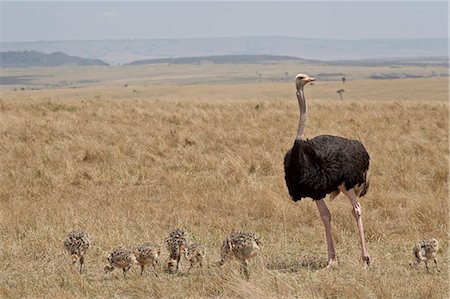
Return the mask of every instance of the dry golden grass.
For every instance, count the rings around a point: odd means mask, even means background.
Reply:
[[[321,62],[316,63],[294,62],[284,63],[246,64],[216,64],[184,65],[164,64],[129,66],[106,66],[58,67],[50,68],[46,67],[1,69],[2,76],[21,78],[29,83],[4,84],[0,85],[0,90],[9,90],[25,88],[68,87],[91,87],[95,86],[122,87],[126,84],[131,88],[146,86],[180,84],[184,85],[199,84],[225,84],[285,82],[291,83],[293,78],[300,70],[310,75],[330,79],[340,79],[343,73],[347,80],[359,80],[376,75],[388,74],[400,77],[406,75],[424,77],[436,76],[447,77],[448,68],[444,65],[403,66],[399,67],[381,66],[361,66],[339,65],[335,66]]]
[[[139,90],[101,88],[2,93],[0,101],[0,298],[37,297],[200,297],[397,298],[448,298],[448,175],[449,171],[447,79],[416,79],[392,81],[352,81],[346,86],[345,102],[340,102],[335,91],[340,84],[319,82],[306,90],[310,108],[306,131],[307,137],[326,133],[361,139],[371,155],[372,182],[368,193],[362,200],[364,222],[372,266],[366,271],[362,267],[356,226],[348,199],[341,195],[329,204],[340,267],[334,271],[320,271],[326,263],[326,248],[323,227],[314,203],[308,199],[295,204],[290,200],[284,183],[283,158],[285,152],[292,144],[297,124],[298,111],[293,84],[255,84],[251,85],[146,87]],[[116,246],[132,247],[146,241],[162,244],[169,230],[181,226],[189,231],[195,240],[207,246],[209,267],[202,272],[195,268],[189,276],[162,274],[157,278],[150,271],[140,277],[138,267],[132,268],[125,280],[119,271],[107,274],[102,271],[107,253]],[[251,263],[249,283],[239,272],[236,264],[215,267],[223,237],[232,230],[251,230],[259,233],[265,242],[261,252]],[[84,273],[80,276],[63,250],[62,241],[67,232],[80,226],[90,233],[92,245],[86,257]],[[436,237],[442,246],[438,256],[441,273],[411,270],[408,263],[413,260],[412,248],[417,240]],[[168,253],[163,250],[161,261],[166,259]],[[182,272],[189,266],[184,261]]]

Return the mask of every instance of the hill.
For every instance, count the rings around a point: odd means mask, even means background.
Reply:
[[[371,59],[349,60],[342,60],[326,61],[326,65],[337,66],[368,66],[372,67],[381,66],[388,66],[393,68],[397,67],[408,66],[440,66],[449,67],[449,58],[446,56],[434,57],[419,57],[397,58],[385,58]]]
[[[268,55],[220,55],[218,56],[211,56],[191,57],[169,58],[151,59],[134,61],[126,65],[130,65],[161,64],[159,63],[170,64],[209,64],[207,63],[216,64],[258,64],[271,63],[301,61],[307,61],[297,57],[286,56]]]
[[[46,53],[61,52],[81,57],[103,60],[111,64],[123,64],[138,60],[162,58],[169,58],[228,55],[277,55],[299,57],[310,59],[329,60],[342,60],[369,59],[393,57],[403,58],[408,57],[419,57],[448,56],[447,39],[380,39],[346,40],[318,39],[274,36],[265,36],[261,37],[237,37],[215,38],[169,39],[128,40],[56,41],[14,42],[0,42],[1,51],[33,50]]]
[[[95,59],[89,59],[73,56],[71,56],[61,52],[56,52],[49,54],[47,54],[35,51],[9,51],[7,52],[0,52],[0,67],[6,68],[29,67],[45,67],[68,66],[84,66],[105,65],[109,65],[101,60]]]

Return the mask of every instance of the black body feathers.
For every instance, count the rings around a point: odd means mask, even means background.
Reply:
[[[304,197],[309,197],[315,200],[323,199],[329,193],[338,190],[338,186],[344,183],[347,190],[353,188],[366,182],[366,174],[369,167],[369,156],[362,143],[356,140],[351,140],[340,137],[328,135],[321,135],[309,140],[304,140],[298,139],[294,142],[294,146],[286,154],[284,160],[285,178],[289,193],[294,201],[300,200]],[[360,195],[364,195],[367,188]]]

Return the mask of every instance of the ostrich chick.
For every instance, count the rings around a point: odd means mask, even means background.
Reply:
[[[134,254],[136,258],[137,262],[141,267],[141,275],[142,275],[144,271],[145,265],[151,264],[153,267],[155,275],[158,276],[156,269],[156,265],[158,262],[158,258],[161,252],[160,247],[160,246],[155,244],[149,243],[145,243],[143,244],[138,246],[135,250]]]
[[[165,239],[166,247],[169,252],[169,258],[166,263],[167,269],[169,273],[173,274],[177,272],[179,268],[180,259],[182,254],[189,245],[189,240],[188,233],[182,229],[178,228],[169,233],[169,236]]]
[[[190,245],[186,248],[185,246],[183,250],[185,258],[190,262],[190,266],[188,270],[188,274],[195,264],[199,264],[202,269],[203,267],[203,259],[204,261],[206,255],[206,251],[204,247],[200,244],[195,243]]]
[[[249,264],[248,260],[256,255],[260,251],[260,247],[262,243],[258,235],[252,232],[233,232],[228,235],[223,242],[221,249],[221,258],[220,267],[228,260],[232,258],[236,259],[241,262],[241,269],[244,273],[247,280],[249,279],[248,264]]]
[[[104,268],[105,272],[107,273],[112,271],[116,268],[120,268],[123,270],[123,274],[125,277],[126,272],[131,268],[133,264],[137,262],[135,257],[133,253],[129,250],[124,248],[118,248],[116,249],[115,249],[109,254],[107,258],[110,265],[106,265]]]
[[[438,252],[439,248],[439,244],[437,240],[433,238],[428,240],[423,240],[417,243],[413,248],[413,252],[416,259],[416,260],[411,266],[417,267],[423,260],[426,266],[427,273],[429,273],[428,262],[429,260],[433,260],[436,266],[437,271],[439,272],[436,259],[436,253]]]
[[[88,233],[83,230],[79,229],[70,232],[65,238],[63,243],[66,250],[71,256],[72,262],[75,265],[78,260],[80,264],[79,272],[82,273],[82,267],[84,263],[84,256],[89,248],[90,246],[90,239]]]

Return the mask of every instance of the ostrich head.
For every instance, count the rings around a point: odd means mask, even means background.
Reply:
[[[296,77],[295,83],[296,83],[297,90],[300,89],[301,89],[307,84],[310,82],[315,80],[314,78],[307,76],[309,75],[303,74],[298,74]]]

